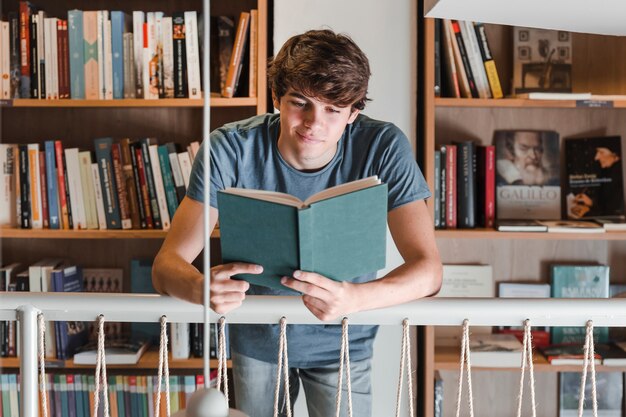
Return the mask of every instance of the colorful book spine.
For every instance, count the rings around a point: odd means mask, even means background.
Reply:
[[[174,79],[174,98],[187,98],[188,94],[187,75],[186,52],[185,29],[184,13],[180,12],[173,13],[172,19],[173,29]]]
[[[111,153],[116,184],[119,203],[121,223],[123,229],[132,229],[132,224],[128,201],[128,194],[123,173],[121,151],[121,147],[119,143],[114,143],[111,147]]]
[[[48,229],[50,228],[49,218],[48,195],[47,190],[46,167],[45,158],[46,158],[44,149],[39,152],[39,160],[40,190],[40,194],[42,210],[42,218],[43,228]]]
[[[87,221],[86,208],[84,204],[83,189],[80,171],[79,152],[78,148],[65,148],[66,176],[69,185],[70,205],[73,216],[73,223],[74,229],[78,229],[82,230],[87,228]]]
[[[154,227],[152,216],[150,200],[145,173],[145,169],[141,152],[141,143],[136,142],[131,145],[133,170],[135,178],[139,204],[142,228],[153,229]]]
[[[20,193],[20,205],[21,211],[20,215],[21,225],[22,228],[32,228],[31,217],[31,199],[30,192],[29,169],[28,146],[29,145],[23,144],[18,145],[19,153],[19,171]]]
[[[92,178],[96,203],[97,214],[98,218],[98,227],[101,231],[107,229],[106,217],[105,213],[104,204],[103,193],[101,185],[101,182],[98,165],[96,162],[91,165],[92,174]]]
[[[150,207],[155,229],[162,229],[162,224],[155,184],[149,150],[150,140],[148,138],[140,140],[141,150],[141,154],[143,159],[144,173],[146,180],[150,201]]]
[[[85,50],[84,41],[83,12],[80,10],[70,10],[68,13],[68,31],[70,78],[70,84],[71,98],[76,99],[85,99]]]
[[[124,181],[125,181],[132,227],[134,229],[138,229],[142,228],[140,220],[140,213],[137,190],[135,180],[135,175],[133,171],[133,166],[131,156],[131,152],[130,139],[126,138],[120,140],[120,146],[122,162],[122,170]]]
[[[169,158],[168,150],[166,145],[160,145],[158,148],[158,157],[162,175],[168,211],[171,218],[173,218],[175,212],[178,206],[178,199],[171,170]]]
[[[43,227],[42,205],[41,196],[41,178],[39,172],[39,144],[35,143],[32,143],[27,145],[28,152],[30,189],[31,215],[32,228],[39,229]]]
[[[475,98],[479,98],[479,94],[478,90],[472,70],[469,59],[467,49],[464,43],[459,22],[454,19],[451,23],[452,30],[455,37],[455,44],[458,48],[460,58],[460,62],[469,86],[469,89],[471,93],[471,97]]]
[[[124,12],[120,11],[111,11],[111,34],[112,64],[113,99],[120,99],[124,98],[124,53],[123,36],[129,29],[130,19],[127,18]]]
[[[86,99],[96,100],[100,98],[99,86],[98,35],[98,24],[97,11],[83,11],[83,24],[84,68],[85,94]]]
[[[202,95],[200,75],[200,58],[198,40],[198,36],[197,15],[196,11],[184,11],[185,29],[186,54],[187,64],[187,74],[189,98],[192,99],[201,99]]]
[[[98,216],[96,204],[96,198],[95,191],[93,187],[92,168],[92,164],[91,153],[88,151],[80,151],[78,155],[79,159],[81,181],[83,192],[83,200],[85,209],[87,229],[98,229]]]
[[[457,227],[462,228],[474,228],[476,225],[476,206],[477,202],[476,195],[476,171],[475,144],[470,141],[466,141],[457,143],[457,223]]]
[[[69,220],[68,205],[66,190],[65,171],[63,164],[63,158],[64,154],[63,149],[62,142],[57,139],[54,143],[54,148],[56,164],[56,170],[59,202],[60,220],[60,227],[64,229],[69,229],[71,228]]]
[[[494,99],[502,98],[503,94],[494,58],[492,56],[484,24],[479,22],[475,22],[474,27],[480,50],[481,56],[492,95]]]
[[[112,138],[100,138],[94,140],[95,146],[96,161],[99,167],[102,190],[105,209],[105,214],[108,229],[121,229],[121,220],[118,199],[116,189],[117,189],[113,167],[111,152]]]
[[[446,228],[453,229],[457,227],[457,200],[456,196],[457,180],[457,147],[454,145],[446,145],[446,222]]]

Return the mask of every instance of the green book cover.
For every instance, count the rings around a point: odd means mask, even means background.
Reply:
[[[553,265],[551,269],[552,281],[552,297],[557,298],[609,298],[609,267],[605,265]],[[551,344],[576,343],[584,344],[586,330],[583,324],[579,327],[553,327],[551,333],[552,337]],[[594,330],[594,339],[596,343],[606,343],[608,340],[608,328],[595,327]]]
[[[291,203],[261,200],[261,194],[272,194],[275,198],[277,193],[266,193],[255,190],[237,190],[242,194],[231,194],[227,190],[218,192],[218,200],[222,258],[224,263],[241,262],[260,264],[265,268],[262,274],[240,274],[234,278],[244,279],[254,284],[277,289],[285,288],[280,283],[280,278],[292,275],[295,270],[314,272],[335,280],[344,281],[384,268],[386,249],[387,187],[378,181],[364,188],[350,190],[350,185],[372,179],[368,178],[323,191],[311,197],[308,201],[313,200],[310,204],[302,204],[291,196]],[[249,196],[242,195],[247,191],[252,191]]]

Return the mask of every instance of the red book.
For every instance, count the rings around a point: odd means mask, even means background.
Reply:
[[[153,229],[154,225],[153,221],[152,214],[150,207],[150,200],[145,170],[145,166],[143,162],[141,147],[137,146],[138,147],[134,147],[135,156],[137,164],[141,198],[144,204],[144,210],[146,225],[147,229]]]
[[[68,33],[67,22],[68,21],[59,19],[57,22],[57,31],[58,71],[59,99],[66,99],[70,98],[69,58]]]
[[[67,195],[66,192],[66,185],[63,160],[63,147],[60,140],[55,140],[55,151],[57,171],[57,178],[59,194],[59,206],[61,214],[60,219],[62,229],[70,229]]]
[[[49,220],[49,212],[48,203],[46,175],[45,156],[45,151],[39,151],[39,163],[41,191],[42,211],[42,220],[43,228],[47,229],[50,227]]]
[[[118,195],[122,229],[131,229],[132,225],[129,208],[128,191],[127,193],[126,183],[123,174],[121,150],[119,142],[111,145],[111,152],[113,165],[113,169],[117,187],[116,191]]]
[[[20,1],[19,9],[20,19],[20,71],[22,78],[26,77],[30,80],[31,63],[30,50],[30,25],[31,5],[26,1]],[[23,98],[27,98],[25,95]]]
[[[482,227],[491,228],[495,228],[495,146],[490,145],[486,146],[481,146],[477,147],[477,174],[478,208],[479,223]]]
[[[446,174],[446,228],[452,229],[457,227],[457,199],[456,194],[457,182],[456,178],[457,174],[457,149],[456,145],[445,145],[446,149],[446,160],[445,164]]]

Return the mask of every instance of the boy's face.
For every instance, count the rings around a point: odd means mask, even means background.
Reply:
[[[279,150],[282,156],[290,165],[299,170],[314,170],[322,168],[331,161],[337,151],[337,144],[341,137],[347,124],[352,123],[358,115],[358,110],[353,111],[351,106],[341,107],[306,96],[290,88],[280,100],[273,94],[274,105],[280,112],[280,135],[278,141]]]

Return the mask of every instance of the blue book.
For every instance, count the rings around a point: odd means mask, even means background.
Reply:
[[[130,32],[130,28],[131,18],[121,11],[111,11],[111,40],[112,62],[113,99],[124,99],[124,58],[123,35],[126,32]]]
[[[75,375],[68,374],[66,375],[67,387],[67,395],[68,413],[69,417],[77,417],[76,399],[75,384]]]
[[[70,72],[70,87],[72,99],[83,99],[85,98],[84,49],[83,20],[83,11],[79,10],[70,10],[68,13],[68,38],[69,50]]]
[[[160,145],[158,148],[159,165],[160,164],[168,210],[168,211],[172,220],[178,205],[178,199],[172,173],[170,167],[169,152],[166,145]]]
[[[112,138],[106,138],[99,138],[94,140],[96,161],[98,165],[102,190],[106,221],[108,229],[122,229],[116,181],[113,167],[111,150],[112,142]]]
[[[59,321],[55,323],[58,337],[57,354],[57,359],[68,359],[72,357],[78,348],[86,343],[88,338],[87,329],[84,322],[72,321],[69,322]],[[82,270],[79,266],[66,264],[52,270],[51,276],[52,276],[53,291],[58,292],[83,292],[83,283]]]
[[[157,293],[152,284],[152,259],[131,259],[131,266],[130,270],[131,280],[131,293],[136,294],[155,294]],[[136,338],[147,340],[156,345],[158,343],[160,335],[160,323],[131,323],[131,334]]]
[[[56,169],[56,162],[54,141],[50,140],[45,142],[45,154],[47,191],[48,195],[49,225],[50,229],[60,229],[59,205],[58,200],[58,179]]]
[[[609,266],[603,265],[552,265],[551,269],[552,283],[552,297],[557,298],[609,298]],[[580,344],[584,343],[586,330],[582,324],[580,327],[552,327],[551,334],[551,344],[557,344],[571,343]],[[594,327],[594,337],[595,343],[606,343],[608,340],[608,328],[604,327]]]
[[[67,377],[64,373],[59,376],[60,384],[60,392],[61,390],[60,396],[61,410],[62,416],[69,416],[69,396],[67,384]]]

